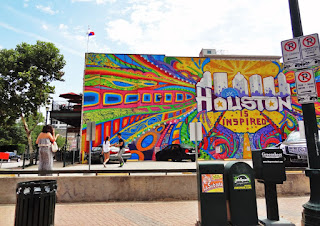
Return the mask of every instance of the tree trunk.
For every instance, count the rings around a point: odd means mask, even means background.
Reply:
[[[25,119],[23,115],[21,113],[21,119],[23,123],[25,131],[26,131],[27,140],[28,140],[29,153],[32,154],[34,152],[33,147],[31,133],[33,131],[29,130],[29,128]]]

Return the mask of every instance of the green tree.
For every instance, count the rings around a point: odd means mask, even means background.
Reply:
[[[0,146],[5,145],[22,144],[26,144],[26,139],[24,139],[25,135],[24,130],[22,130],[22,127],[21,127],[16,123],[11,126],[8,126],[4,127],[0,126]]]
[[[65,143],[65,139],[66,141],[65,137],[59,136],[56,141],[59,148],[59,149],[63,147]]]
[[[42,130],[45,120],[43,114],[41,113],[36,112],[35,114],[28,115],[28,116],[24,118],[26,123],[28,126],[30,133],[32,146],[34,146],[37,138],[40,133]],[[22,127],[24,132],[25,130],[25,125],[23,121],[21,119],[18,124],[21,129]],[[29,144],[27,133],[25,132],[23,137],[24,137],[25,144]],[[41,123],[42,125],[38,125]]]
[[[64,72],[62,70],[65,65],[65,61],[58,48],[57,49],[53,43],[38,41],[35,45],[24,43],[17,45],[15,49],[4,49],[0,50],[0,100],[1,104],[0,109],[0,126],[6,127],[9,125],[13,125],[18,118],[20,118],[24,128],[27,138],[29,149],[32,154],[33,150],[32,139],[31,133],[36,127],[38,123],[32,125],[28,125],[28,120],[25,119],[30,116],[35,120],[38,115],[39,106],[43,106],[48,102],[50,94],[54,93],[55,87],[49,84],[53,81],[63,81]],[[40,118],[35,122],[39,122]]]

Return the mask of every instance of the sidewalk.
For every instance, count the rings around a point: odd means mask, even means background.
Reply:
[[[107,169],[120,170],[127,169],[131,170],[132,169],[196,169],[196,163],[190,161],[182,162],[160,161],[151,161],[153,160],[140,161],[128,160],[123,167],[119,167],[119,163],[115,162],[108,163],[105,169],[102,164],[92,164],[90,168],[93,170],[102,169],[100,170]],[[65,167],[63,167],[63,162],[53,161],[53,170],[89,170],[89,164],[82,164],[76,163],[73,165],[68,165]],[[18,163],[14,162],[8,163],[3,163],[1,170],[10,170],[8,169],[17,170],[22,170],[22,160]],[[37,170],[39,165],[32,165],[34,166],[29,166],[24,169],[25,171],[32,170]],[[231,161],[221,160],[215,160],[214,163],[221,163],[225,164]],[[238,161],[242,161],[247,163],[252,166],[252,160],[236,160]],[[25,163],[28,164],[29,162]]]
[[[55,226],[72,226],[81,225],[85,226],[102,225],[110,225],[115,226],[119,225],[134,226],[150,226],[157,225],[161,226],[170,225],[192,226],[195,225],[198,215],[198,201],[181,201],[177,202],[129,202],[107,203],[84,203],[62,204],[57,204],[55,214]],[[304,196],[302,197],[278,198],[280,217],[290,221],[297,225],[301,225],[301,213],[303,209],[302,205],[308,201],[310,197]],[[1,218],[0,219],[0,225],[7,226],[14,225],[14,217],[15,205],[0,205]],[[259,217],[266,216],[265,200],[261,198],[257,199]]]

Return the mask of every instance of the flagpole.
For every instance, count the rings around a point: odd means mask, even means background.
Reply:
[[[88,48],[89,38],[89,34],[87,34],[87,54],[88,52]]]
[[[88,54],[88,50],[89,36],[90,28],[88,24],[87,38],[87,52]]]

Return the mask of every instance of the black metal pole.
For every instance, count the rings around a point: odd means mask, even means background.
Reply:
[[[279,221],[279,212],[278,207],[277,194],[276,185],[275,183],[265,182],[264,181],[265,189],[265,194],[267,213],[267,219],[274,221]]]
[[[46,112],[45,125],[47,125],[48,112],[48,108],[46,106]]]
[[[320,164],[319,137],[316,116],[315,107],[313,103],[309,104],[302,104],[302,108],[304,121],[306,141],[307,141],[308,154],[308,158],[309,168],[305,171],[310,180],[310,199],[307,203],[303,205],[304,209],[303,214],[303,220],[304,224],[309,225],[320,225]],[[291,20],[292,27],[293,37],[303,36],[298,0],[289,0],[289,4]]]
[[[63,167],[67,166],[66,165],[66,161],[67,147],[67,142],[68,128],[68,124],[66,125],[66,129],[65,144],[65,148],[63,152]]]
[[[79,153],[79,157],[78,161],[80,164],[80,154],[79,145],[80,139],[80,135],[78,132],[77,139],[77,152]]]

